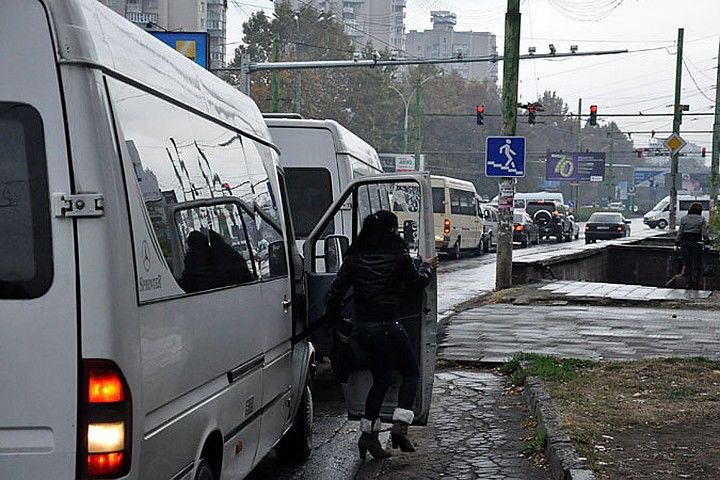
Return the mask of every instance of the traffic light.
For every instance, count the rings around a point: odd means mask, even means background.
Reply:
[[[527,108],[528,110],[528,124],[535,124],[536,118],[536,106],[534,103],[530,103]]]
[[[484,105],[477,105],[476,108],[476,121],[477,125],[484,125]]]
[[[702,158],[705,158],[706,156],[706,147],[702,147],[701,150],[701,154]]]
[[[636,149],[637,156],[638,158],[642,158],[642,152],[643,152],[642,148],[637,148],[639,149]]]
[[[597,124],[597,105],[592,105],[591,104],[590,109],[589,125],[594,126],[598,125]]]

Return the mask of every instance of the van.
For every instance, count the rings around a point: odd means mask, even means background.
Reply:
[[[436,249],[441,252],[447,253],[453,258],[459,258],[461,251],[468,250],[480,253],[483,249],[483,224],[478,207],[477,195],[473,182],[442,176],[432,176],[431,180],[433,199],[433,208],[435,224],[435,237]]]
[[[318,308],[318,272],[306,270],[297,251],[278,151],[255,104],[247,97],[94,0],[5,0],[0,7],[0,201],[0,385],[0,479],[138,479],[213,480],[243,477],[274,447],[280,457],[300,461],[311,453],[313,347],[307,338],[319,319],[305,314],[310,304]],[[426,388],[431,374],[431,337],[435,289],[433,285],[406,315],[419,322],[414,334]],[[432,231],[423,220],[417,231],[418,255],[432,256]],[[431,402],[426,392],[414,407],[420,423]],[[430,198],[429,178],[410,176],[403,180],[417,185]],[[350,186],[339,197],[356,199],[367,184]],[[351,388],[367,388],[367,379],[359,372]],[[349,201],[346,211],[359,218],[358,202]],[[346,206],[331,205],[330,216]],[[424,201],[420,210],[432,214]]]
[[[670,207],[670,197],[666,196],[655,205],[652,210],[646,213],[643,218],[643,223],[653,229],[656,228],[664,229],[668,227],[669,223]],[[676,217],[678,224],[682,218],[686,215],[691,205],[697,202],[702,206],[702,215],[709,221],[710,203],[710,195],[687,195],[677,195],[676,212]]]
[[[326,210],[352,180],[365,176],[382,174],[383,170],[376,150],[349,130],[333,120],[305,119],[296,114],[264,114],[265,120],[274,141],[281,153],[280,160],[285,172],[289,198],[292,205],[292,214],[298,246],[301,250],[305,240]],[[350,216],[346,214],[339,217],[337,223],[328,226],[327,234],[335,234],[347,236],[350,229]],[[373,203],[382,202],[384,208],[389,209],[388,195],[372,197]]]

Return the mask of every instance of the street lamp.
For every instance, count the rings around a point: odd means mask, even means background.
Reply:
[[[418,131],[418,135],[416,139],[419,143],[419,128],[421,100],[421,88],[424,83],[434,78],[440,77],[445,73],[442,70],[436,74],[435,74],[418,81],[414,89],[406,96],[399,89],[392,85],[389,87],[399,95],[403,103],[404,108],[403,137],[403,153],[408,153],[408,140],[410,97],[414,94],[416,95],[416,130]],[[419,161],[419,148],[416,147],[416,168],[420,169],[418,163]]]

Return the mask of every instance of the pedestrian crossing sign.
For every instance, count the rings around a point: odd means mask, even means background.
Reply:
[[[485,157],[486,169],[486,176],[491,177],[525,177],[525,137],[517,136],[488,136],[486,143],[486,153]]]

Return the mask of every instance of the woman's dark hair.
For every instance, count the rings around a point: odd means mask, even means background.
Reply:
[[[689,207],[688,214],[694,214],[701,215],[702,213],[702,206],[700,203],[696,202]]]
[[[365,218],[360,232],[357,238],[349,248],[347,253],[377,252],[408,251],[404,241],[398,234],[398,218],[394,213],[385,210],[381,210]]]

